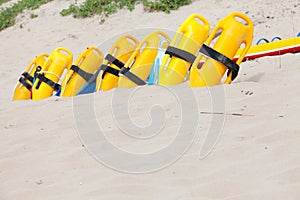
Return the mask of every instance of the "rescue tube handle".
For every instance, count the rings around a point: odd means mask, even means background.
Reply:
[[[177,46],[176,44],[181,36],[188,31],[189,31],[188,24],[190,24],[191,21],[194,21],[198,23],[202,29],[210,30],[210,25],[206,18],[198,14],[191,14],[186,20],[179,28],[175,34],[175,35],[172,41],[171,42],[170,46]],[[196,20],[197,19],[199,20]]]
[[[31,71],[33,66],[37,65],[37,62],[38,58],[42,57],[46,60],[47,59],[49,55],[47,54],[41,54],[37,56],[36,57],[32,62],[31,60],[31,62],[27,67],[25,71],[31,74]]]
[[[124,37],[128,40],[127,41],[133,42],[131,43],[135,45],[139,43],[137,39],[134,37],[128,34],[126,34],[122,37]]]
[[[148,47],[149,45],[149,37],[152,37],[154,34],[159,35],[160,35],[165,38],[169,38],[168,35],[161,31],[155,31],[150,34],[152,35],[149,35],[141,41],[137,48],[136,49],[130,57],[126,63],[124,67],[129,69],[132,65],[133,67],[136,58],[140,52],[141,49],[144,49]],[[155,48],[157,48],[156,46]]]
[[[72,52],[71,51],[67,49],[62,47],[58,47],[58,48],[54,50],[59,53],[64,57],[68,59],[71,59],[72,61]]]
[[[242,23],[243,25],[247,27],[253,25],[252,21],[245,15],[241,13],[237,12],[234,12],[230,14],[229,17],[231,17],[235,20],[237,21],[236,17],[237,18],[238,18],[245,21],[247,23],[245,24]]]
[[[122,39],[127,41],[133,44],[133,45],[137,45],[139,42],[136,38],[128,34],[124,34],[126,35],[121,36],[115,43],[111,48],[109,52],[109,54],[114,55],[115,57],[115,53],[119,50],[118,49],[122,48],[118,45],[115,44],[119,43],[117,42],[122,40]]]
[[[209,31],[210,26],[209,21],[208,23],[207,19],[202,16],[198,14],[194,14],[190,15],[186,21],[182,24],[178,30],[178,32],[184,33],[188,31],[189,31],[189,26],[186,25],[189,24],[193,21],[198,23],[201,27],[202,28],[208,29]]]
[[[96,51],[99,56],[99,58],[100,56],[103,61],[104,55],[102,51],[101,52],[99,48],[98,50],[98,48],[94,46],[91,46],[87,48],[90,49],[92,51]]]

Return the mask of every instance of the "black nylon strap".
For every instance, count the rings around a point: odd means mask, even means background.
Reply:
[[[93,75],[89,80],[87,83],[90,84],[94,82],[96,81],[94,80],[96,80],[98,75],[101,70],[100,67]]]
[[[125,64],[110,54],[107,54],[105,58],[107,60],[118,67],[119,68],[121,69],[122,68],[126,65]]]
[[[60,88],[61,87],[60,84],[56,83],[49,79],[44,76],[44,74],[38,74],[37,73],[36,78],[40,79],[38,80],[45,83],[48,85],[56,91],[58,91]]]
[[[30,91],[31,91],[32,85],[31,85],[27,82],[26,81],[23,77],[20,77],[19,80],[19,82],[23,85]]]
[[[195,55],[191,54],[191,53],[181,49],[175,48],[177,47],[168,46],[166,51],[165,54],[169,54],[170,56],[174,56],[178,58],[182,59],[192,64],[195,61],[196,57]]]
[[[119,77],[119,74],[120,70],[118,70],[107,65],[102,64],[99,69],[100,70],[104,71],[102,75],[102,80],[107,72],[108,73],[109,73],[114,75],[118,77]]]
[[[23,75],[25,79],[26,78],[28,80],[32,83],[34,78],[27,72],[23,72],[22,75],[22,77]]]
[[[120,70],[118,70],[109,66],[108,66],[104,72],[107,73],[107,72],[116,76],[119,77],[119,74]]]
[[[72,65],[70,69],[77,73],[78,74],[84,79],[88,82],[89,80],[93,75],[93,74],[86,72],[78,67],[79,66],[73,65]]]
[[[120,73],[124,75],[126,77],[133,82],[138,85],[146,85],[146,82],[141,79],[137,76],[131,72],[130,72],[128,68],[123,67],[120,71]]]
[[[108,65],[105,65],[103,63],[97,71],[105,71],[107,69]]]
[[[215,50],[204,44],[203,45],[200,50],[200,53],[204,54],[204,55],[209,57],[225,65],[228,69],[229,70],[227,75],[229,75],[231,71],[232,73],[231,81],[232,80],[233,80],[237,77],[239,70],[239,65],[237,64],[233,61],[224,55],[220,53]]]
[[[106,66],[106,70],[105,68],[104,73],[108,72],[113,74],[117,76],[119,76],[119,73],[123,74],[126,77],[133,82],[138,85],[144,85],[147,83],[141,79],[137,76],[129,71],[129,69],[124,67],[125,65],[125,64],[110,54],[107,54],[105,58],[107,60],[118,67],[119,69],[120,67],[120,71],[113,68],[109,66]]]

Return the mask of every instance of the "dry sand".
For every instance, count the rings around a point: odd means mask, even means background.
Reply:
[[[81,20],[70,17],[60,17],[59,12],[62,8],[66,8],[70,2],[56,0],[35,11],[27,11],[19,16],[16,25],[1,32],[0,109],[0,200],[21,199],[180,199],[204,199],[265,200],[300,199],[300,125],[299,121],[300,105],[300,54],[290,54],[282,56],[263,58],[243,63],[238,78],[230,85],[224,86],[225,98],[226,113],[221,135],[213,151],[205,159],[200,159],[200,150],[212,121],[212,115],[203,113],[199,115],[199,121],[195,139],[192,145],[182,157],[172,165],[154,173],[135,175],[118,172],[103,165],[93,158],[83,146],[77,131],[74,116],[73,99],[52,97],[38,102],[26,101],[12,102],[13,91],[19,76],[33,57],[41,53],[49,53],[57,47],[62,46],[70,49],[76,58],[85,48],[91,45],[98,46],[114,35],[141,28],[166,28],[174,32],[187,16],[193,13],[199,13],[208,19],[212,27],[223,17],[233,11],[245,13],[252,19],[255,25],[254,42],[261,37],[271,38],[278,35],[284,38],[294,37],[300,30],[300,1],[257,0],[253,1],[212,1],[204,0],[195,2],[169,14],[157,13],[145,13],[140,5],[132,12],[123,10],[111,16],[103,25],[99,25],[99,17]],[[171,141],[180,125],[180,106],[168,90],[177,90],[188,96],[191,90],[186,83],[169,89],[154,87],[146,87],[138,90],[138,94],[131,105],[132,118],[141,126],[151,123],[147,114],[153,103],[162,104],[166,110],[166,125],[161,135],[152,139],[140,141],[126,137],[118,128],[112,119],[111,99],[116,91],[95,94],[95,108],[97,119],[109,139],[117,146],[133,152],[150,152],[162,147]],[[206,88],[193,89],[200,112],[211,112],[211,98]],[[38,14],[38,18],[30,19],[31,12]],[[118,161],[126,163],[126,157]],[[230,115],[238,112],[243,116]],[[186,99],[188,105],[192,100]]]

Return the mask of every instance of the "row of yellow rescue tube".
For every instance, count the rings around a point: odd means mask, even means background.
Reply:
[[[160,64],[158,85],[176,85],[189,79],[191,87],[210,86],[221,84],[224,75],[227,70],[227,67],[213,59],[207,58],[203,61],[203,55],[198,52],[203,44],[210,45],[214,41],[213,49],[226,56],[230,59],[233,59],[240,47],[243,46],[243,51],[236,62],[239,66],[252,43],[253,31],[253,24],[249,18],[243,14],[234,12],[219,21],[209,35],[210,27],[209,23],[205,18],[198,14],[193,14],[189,16],[179,28],[169,45],[190,53],[196,56],[195,62],[191,63],[181,58],[165,54]],[[25,71],[34,79],[31,81],[23,74],[15,89],[14,100],[22,100],[26,99],[39,100],[52,96],[61,78],[60,96],[75,96],[78,92],[88,80],[81,75],[78,71],[72,69],[72,53],[68,50],[64,48],[56,48],[50,55],[42,54],[34,59],[28,66]],[[161,31],[155,31],[146,36],[140,43],[137,39],[130,35],[124,35],[117,40],[112,46],[109,53],[124,64],[129,71],[144,81],[148,78],[153,64],[158,54],[158,46],[162,40],[170,40],[169,36]],[[103,64],[120,72],[120,68],[110,61],[105,59],[104,55],[97,47],[89,47],[86,51],[82,52],[74,64],[82,71],[91,75]],[[126,88],[138,86],[125,76],[106,72],[102,70],[98,75],[96,85],[96,91],[100,90],[105,91],[115,88]],[[224,83],[231,83],[231,75],[229,75]],[[66,75],[62,77],[64,70],[68,71]],[[198,66],[201,60],[202,65]]]

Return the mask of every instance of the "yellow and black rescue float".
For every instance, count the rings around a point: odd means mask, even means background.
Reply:
[[[61,85],[61,91],[60,96],[75,96],[84,85],[92,77],[94,73],[99,67],[102,64],[103,60],[103,54],[97,47],[93,46],[92,46],[90,47],[89,47],[84,51],[80,54],[74,65],[72,65]]]
[[[181,83],[185,81],[189,70],[193,63],[200,48],[207,38],[210,28],[209,22],[205,18],[198,14],[192,14],[187,18],[177,31],[170,45],[167,49],[160,68],[159,75],[159,85],[173,85]]]
[[[53,51],[45,62],[42,68],[41,68],[37,70],[34,82],[32,89],[32,100],[39,100],[44,99],[53,95],[53,92],[56,91],[60,90],[60,86],[59,83],[58,83],[65,69],[69,70],[72,64],[72,54],[69,50],[65,48],[59,47]]]
[[[170,40],[168,35],[161,31],[154,31],[148,35],[144,38],[121,70],[119,79],[117,87],[120,88],[129,88],[134,87],[138,85],[142,85],[146,84],[145,80],[149,77],[152,67],[152,66],[158,53],[158,47],[161,40]]]
[[[220,20],[210,35],[205,44],[201,47],[200,52],[210,58],[207,58],[202,66],[199,63],[203,57],[201,54],[198,55],[191,69],[190,74],[190,87],[211,86],[221,84],[224,74],[228,69],[228,76],[224,82],[226,84],[230,83],[238,75],[239,65],[243,60],[247,52],[250,47],[252,42],[253,32],[254,27],[252,21],[245,15],[237,12],[233,12],[224,18]],[[239,48],[244,45],[243,51],[239,53],[239,57],[236,62],[232,61],[239,49]],[[208,47],[216,37],[216,40],[213,48]]]
[[[26,100],[31,99],[31,93],[34,76],[38,68],[41,69],[44,64],[48,56],[48,54],[41,54],[33,59],[27,67],[25,71],[26,72],[23,72],[16,87],[14,91],[14,95],[13,100]]]
[[[120,70],[128,60],[137,47],[139,43],[139,41],[134,37],[130,35],[126,34],[122,36],[112,45],[108,55],[105,57],[105,61],[103,65],[101,66],[100,71],[97,77],[96,84],[96,91],[106,91],[114,88],[117,86],[119,78],[119,72]]]

